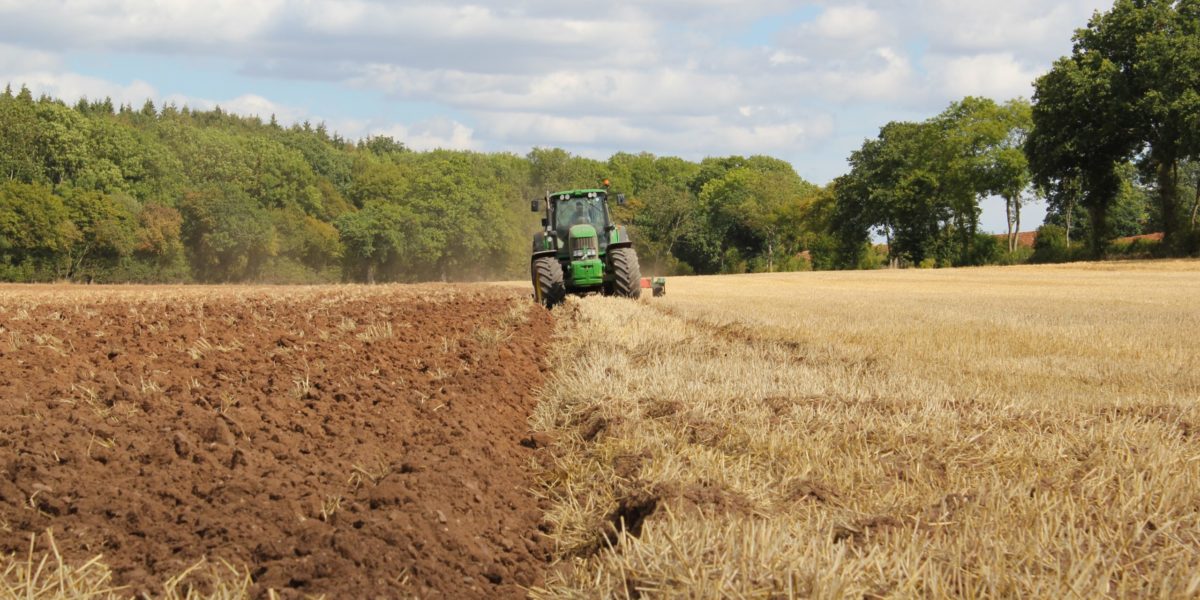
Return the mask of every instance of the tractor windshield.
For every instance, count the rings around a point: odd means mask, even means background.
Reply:
[[[589,224],[593,226],[599,231],[603,231],[608,224],[604,203],[600,197],[585,197],[571,198],[558,201],[556,209],[556,221],[555,226],[560,239],[566,239],[572,226],[582,224]]]

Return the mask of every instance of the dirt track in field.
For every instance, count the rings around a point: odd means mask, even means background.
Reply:
[[[25,553],[32,535],[51,529],[63,555],[82,562],[100,553],[129,593],[151,592],[204,556],[242,565],[253,575],[256,596],[278,589],[285,598],[322,593],[331,598],[418,596],[523,597],[525,586],[539,584],[548,549],[537,528],[542,514],[530,493],[528,466],[535,451],[523,446],[552,328],[549,315],[520,296],[524,292],[464,286],[281,288],[105,288],[0,286],[0,551]]]

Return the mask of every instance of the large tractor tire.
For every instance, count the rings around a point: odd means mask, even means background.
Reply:
[[[552,308],[563,302],[566,294],[561,264],[553,257],[542,257],[534,260],[531,265],[532,276],[535,300],[548,308]]]
[[[619,297],[639,298],[642,293],[640,267],[635,250],[629,246],[610,250],[610,264],[613,271],[612,294]]]

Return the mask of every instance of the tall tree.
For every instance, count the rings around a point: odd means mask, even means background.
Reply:
[[[211,185],[197,191],[186,193],[180,204],[180,211],[183,216],[182,234],[187,247],[195,276],[202,281],[215,282],[227,282],[257,278],[269,258],[278,254],[278,238],[269,214],[252,198],[232,186]]]
[[[1196,129],[1200,124],[1200,3],[1195,0],[1118,0],[1111,11],[1096,18],[1079,36],[1079,43],[1100,53],[1114,62],[1118,68],[1114,75],[1124,106],[1124,111],[1147,150],[1143,158],[1143,167],[1156,181],[1163,230],[1168,244],[1175,244],[1183,223],[1179,191],[1179,166],[1181,161],[1200,154]]]
[[[36,109],[39,121],[38,135],[35,146],[42,171],[52,184],[59,185],[72,182],[84,167],[90,156],[87,140],[87,121],[75,111],[55,101],[44,99],[37,103]]]
[[[1042,184],[1053,178],[1076,176],[1081,180],[1093,230],[1092,252],[1099,252],[1102,237],[1109,233],[1106,223],[1107,208],[1120,190],[1120,178],[1114,169],[1129,159],[1139,157],[1143,168],[1156,182],[1160,220],[1169,245],[1177,245],[1183,222],[1178,177],[1180,162],[1200,155],[1200,92],[1200,0],[1117,0],[1110,11],[1096,15],[1086,27],[1076,32],[1073,54],[1058,61],[1050,73],[1038,80],[1034,113],[1036,138],[1029,145],[1031,161]]]
[[[1020,223],[1020,208],[1031,178],[1023,148],[1024,142],[1032,125],[1029,103],[1021,99],[999,104],[987,98],[969,97],[953,104],[934,120],[944,129],[945,180],[951,204],[955,209],[956,230],[961,264],[970,263],[980,211],[980,200],[997,195],[1005,201],[1008,226],[1009,251],[1015,250],[1016,236]]]
[[[65,275],[69,267],[69,252],[79,235],[61,198],[55,195],[48,186],[11,181],[0,183],[0,273],[8,277],[18,273],[27,279],[42,280],[56,279]]]
[[[436,251],[441,242],[434,235],[428,234],[420,216],[406,206],[382,201],[370,201],[359,211],[341,216],[336,223],[345,248],[346,268],[348,275],[355,279],[373,283],[377,281],[411,281],[419,279],[414,275],[421,266],[421,257],[426,252]]]
[[[14,95],[8,87],[0,97],[0,181],[18,181],[29,183],[42,180],[42,166],[39,162],[36,151],[40,127],[34,103],[28,89],[23,87],[20,94]]]
[[[138,204],[126,194],[110,195],[101,192],[70,189],[64,198],[64,204],[78,234],[68,250],[69,266],[66,276],[73,279],[94,277],[97,269],[111,268],[132,254],[136,245]]]
[[[526,154],[531,166],[531,176],[533,187],[540,192],[551,192],[563,190],[596,187],[606,175],[604,165],[600,162],[575,156],[559,148],[536,148]]]
[[[1034,126],[1025,145],[1035,183],[1042,189],[1070,192],[1078,181],[1082,204],[1089,212],[1090,230],[1089,243],[1092,254],[1098,257],[1111,234],[1107,221],[1109,208],[1115,200],[1120,187],[1119,165],[1127,161],[1137,147],[1128,114],[1124,112],[1114,76],[1118,69],[1115,63],[1096,52],[1077,44],[1075,53],[1070,57],[1059,59],[1049,72],[1036,81],[1032,114]]]
[[[178,277],[184,266],[185,250],[182,239],[182,215],[174,208],[155,203],[150,203],[142,206],[138,216],[139,227],[137,231],[135,253],[151,265],[160,270],[164,270],[174,278]]]
[[[952,146],[946,143],[944,123],[937,121],[922,123],[892,122],[882,128],[878,139],[865,142],[861,149],[850,155],[851,172],[836,183],[837,206],[831,222],[838,228],[843,266],[854,267],[861,256],[861,248],[872,230],[885,237],[891,260],[919,264],[928,259],[948,261],[948,237],[954,230],[952,223],[964,228],[977,218],[977,210],[967,204],[975,196],[964,184],[960,162],[952,154]]]

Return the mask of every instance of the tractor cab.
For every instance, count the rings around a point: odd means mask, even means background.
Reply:
[[[552,200],[553,205],[551,211],[554,216],[554,227],[559,239],[568,239],[571,228],[577,225],[590,225],[597,231],[605,231],[610,223],[610,218],[606,203],[605,192],[587,191],[573,197],[568,194],[563,194]]]
[[[608,204],[609,194],[608,189],[578,189],[546,194],[543,223],[544,231],[538,234],[535,251],[555,250],[561,260],[577,259],[575,240],[594,249],[591,258],[601,258],[610,244],[629,240],[624,235],[624,229],[613,222]],[[541,211],[541,203],[535,199],[530,205],[534,212]],[[624,194],[616,194],[617,204],[624,204]],[[582,241],[591,238],[591,242]]]
[[[608,234],[611,230],[611,218],[607,205],[607,193],[602,190],[578,190],[551,195],[549,199],[549,209],[552,229],[556,238],[561,241],[559,248],[561,258],[573,260],[598,260],[609,244]]]

